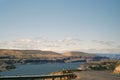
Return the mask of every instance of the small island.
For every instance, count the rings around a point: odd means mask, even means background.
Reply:
[[[0,62],[0,72],[2,72],[8,70],[15,69],[17,67],[13,64],[8,64],[5,62]]]

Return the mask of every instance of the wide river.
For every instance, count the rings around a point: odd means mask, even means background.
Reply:
[[[80,65],[82,63],[57,63],[53,64],[32,64],[18,65],[16,69],[13,69],[8,71],[0,72],[0,76],[8,76],[23,75],[44,75],[52,73],[50,72],[55,72],[61,70],[62,70],[77,69]]]

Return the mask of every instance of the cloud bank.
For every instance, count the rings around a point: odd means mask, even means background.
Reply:
[[[39,38],[29,39],[27,38],[23,39],[19,39],[11,41],[8,41],[0,42],[0,49],[13,49],[28,50],[50,50],[58,52],[71,51],[81,51],[88,52],[103,53],[120,53],[120,44],[116,44],[116,42],[112,41],[103,41],[95,40],[87,41],[77,38],[69,37],[65,37],[61,39],[56,40],[52,40],[45,38],[41,37]]]

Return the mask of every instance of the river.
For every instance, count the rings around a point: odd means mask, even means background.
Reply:
[[[16,66],[16,69],[13,69],[8,71],[0,72],[0,76],[8,76],[23,75],[46,75],[52,73],[50,72],[55,72],[61,70],[62,70],[77,69],[80,65],[82,63],[56,63],[52,64],[30,64],[20,65]]]

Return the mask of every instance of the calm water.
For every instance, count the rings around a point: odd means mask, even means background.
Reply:
[[[6,76],[21,75],[43,75],[48,74],[52,72],[55,72],[60,70],[64,70],[75,69],[79,67],[81,63],[60,63],[62,64],[56,63],[58,64],[30,64],[20,65],[16,67],[18,68],[10,70],[9,71],[1,72],[0,73],[1,76]]]

